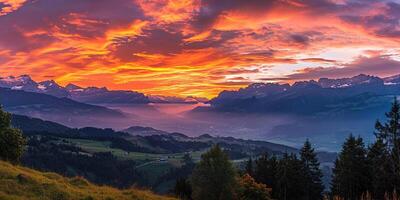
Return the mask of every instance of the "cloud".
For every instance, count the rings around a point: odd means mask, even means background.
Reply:
[[[358,26],[360,26],[367,31],[379,36],[395,38],[400,39],[400,4],[393,2],[387,2],[384,6],[380,11],[374,12],[376,14],[358,15],[347,15],[341,16],[341,19],[346,22]]]
[[[0,0],[0,16],[3,15],[5,15],[14,11],[20,8],[26,1],[27,0]]]
[[[132,20],[142,18],[142,13],[138,10],[136,5],[129,0],[117,0],[115,1],[99,0],[95,2],[91,1],[69,0],[38,0],[27,3],[16,12],[0,17],[0,26],[3,27],[0,31],[0,44],[3,48],[7,48],[16,51],[27,51],[49,45],[51,43],[60,41],[61,37],[69,37],[77,39],[84,38],[95,38],[103,35],[109,29],[129,24]]]
[[[394,60],[389,57],[385,56],[377,56],[373,57],[360,57],[353,62],[349,64],[344,65],[340,67],[326,67],[308,68],[304,68],[300,70],[296,73],[288,75],[285,79],[296,80],[317,79],[322,77],[331,78],[346,77],[353,76],[361,74],[365,74],[381,76],[387,76],[397,74],[399,74],[400,70],[400,61]]]
[[[180,32],[169,32],[165,30],[161,29],[151,29],[149,30],[144,30],[141,35],[129,37],[118,38],[114,40],[114,43],[111,48],[114,52],[115,56],[123,61],[133,61],[137,59],[141,59],[146,56],[140,56],[140,54],[145,55],[149,55],[160,54],[165,55],[176,54],[182,51],[182,45],[183,37]]]
[[[399,52],[399,2],[387,0],[242,0],[95,0],[0,0],[0,74],[31,74],[35,79],[42,80],[49,76],[62,83],[74,82],[83,86],[95,85],[98,80],[102,80],[101,84],[110,88],[139,90],[146,93],[161,94],[168,93],[211,97],[226,89],[236,89],[248,83],[260,80],[282,81],[290,81],[304,78],[324,76],[346,76],[357,73],[390,74],[397,65],[396,56],[384,56],[382,52]],[[352,63],[354,57],[359,58]]]

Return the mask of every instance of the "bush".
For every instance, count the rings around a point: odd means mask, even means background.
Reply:
[[[271,200],[270,194],[270,190],[265,184],[257,183],[250,175],[246,174],[238,179],[238,194],[239,200]]]

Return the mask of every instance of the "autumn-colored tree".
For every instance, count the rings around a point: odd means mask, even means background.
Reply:
[[[271,189],[266,186],[266,185],[261,183],[257,183],[249,174],[246,174],[239,178],[238,183],[238,192],[237,192],[239,200],[271,200],[270,191]]]
[[[278,160],[276,156],[269,156],[268,154],[264,154],[255,161],[255,164],[254,177],[256,181],[264,184],[267,185],[272,188],[272,190],[271,194],[273,198],[277,198],[278,194],[276,193],[278,192],[277,185],[277,177],[276,177],[278,169]]]

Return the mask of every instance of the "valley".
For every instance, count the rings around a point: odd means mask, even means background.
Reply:
[[[171,133],[147,127],[132,127],[128,133],[115,131],[111,129],[105,129],[88,127],[79,129],[67,127],[56,123],[14,114],[12,122],[13,126],[23,130],[28,139],[27,151],[22,158],[22,164],[35,169],[56,172],[69,177],[82,176],[95,183],[111,185],[117,187],[124,188],[134,184],[141,187],[149,188],[158,193],[170,193],[174,186],[176,177],[187,177],[193,169],[195,163],[199,161],[203,153],[216,144],[220,145],[238,167],[242,166],[249,156],[256,157],[265,153],[280,155],[286,152],[297,152],[298,150],[291,147],[268,142],[238,139],[231,137],[215,137],[208,135],[201,135],[197,137],[191,137],[178,133]]]

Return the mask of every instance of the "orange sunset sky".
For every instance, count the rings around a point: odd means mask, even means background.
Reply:
[[[342,77],[356,75],[362,73],[381,76],[387,76],[400,73],[400,0],[222,0],[0,0],[0,76],[29,74],[37,81],[52,79],[63,85],[71,82],[83,86],[105,86],[111,89],[121,89],[134,90],[150,94],[184,96],[191,95],[209,97],[217,95],[220,91],[240,88],[254,82],[288,82],[325,77]]]

